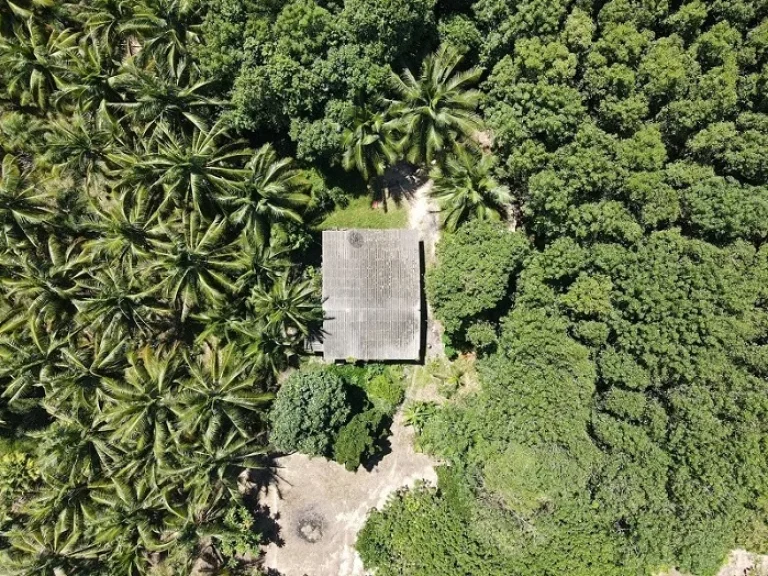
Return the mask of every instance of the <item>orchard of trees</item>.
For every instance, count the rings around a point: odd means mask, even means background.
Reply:
[[[280,388],[277,377],[296,364],[322,320],[315,225],[349,194],[349,181],[374,191],[385,168],[404,161],[430,173],[445,232],[426,282],[429,301],[445,326],[449,349],[478,355],[481,389],[441,406],[410,405],[421,447],[444,460],[439,486],[400,493],[383,512],[373,512],[356,545],[367,567],[381,576],[648,575],[674,566],[697,575],[714,574],[731,548],[768,552],[768,255],[764,246],[768,230],[768,3],[749,0],[0,0],[0,574],[47,576],[181,575],[205,568],[219,574],[254,573],[261,536],[254,527],[253,475],[276,450],[297,450],[332,457],[354,470],[370,453],[403,395],[395,379],[373,369],[300,370]],[[517,232],[503,221],[518,216]]]

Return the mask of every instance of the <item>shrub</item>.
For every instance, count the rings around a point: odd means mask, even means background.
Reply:
[[[481,321],[473,324],[467,329],[466,338],[469,343],[479,352],[486,352],[493,348],[497,340],[496,329],[492,323],[485,321]]]
[[[16,501],[31,492],[40,479],[40,474],[33,457],[26,453],[17,451],[13,451],[2,455],[0,459],[0,527],[11,520],[12,510]]]
[[[384,422],[385,415],[376,409],[372,409],[356,415],[340,430],[334,446],[334,460],[344,465],[347,470],[354,471],[358,468],[360,464],[372,456],[378,442],[384,436]]]
[[[328,368],[313,367],[298,371],[291,375],[279,390],[270,415],[271,428],[271,442],[280,451],[298,451],[311,455],[326,455],[332,446],[337,432],[349,420],[350,408],[344,382],[341,377]]]
[[[373,378],[366,383],[365,388],[369,399],[374,405],[380,411],[391,415],[402,402],[404,398],[404,390],[400,382],[394,380],[390,374],[382,374]]]

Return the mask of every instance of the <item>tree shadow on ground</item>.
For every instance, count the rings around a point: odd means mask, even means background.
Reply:
[[[417,167],[407,163],[400,163],[386,169],[383,175],[377,178],[375,189],[375,200],[381,202],[385,211],[387,208],[387,202],[392,201],[399,207],[404,201],[408,201],[412,199],[417,189],[428,181],[428,174],[423,170]]]

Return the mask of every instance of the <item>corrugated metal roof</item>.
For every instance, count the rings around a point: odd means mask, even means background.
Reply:
[[[330,361],[351,358],[362,360],[418,360],[420,356],[421,300],[420,256],[418,231],[413,230],[346,230],[348,231],[323,231],[323,307],[325,315],[323,344],[324,358]]]

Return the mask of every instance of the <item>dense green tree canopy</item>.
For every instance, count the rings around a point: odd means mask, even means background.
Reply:
[[[443,459],[438,487],[398,493],[386,509],[373,513],[357,544],[367,568],[398,576],[655,574],[672,566],[699,575],[714,575],[730,548],[768,552],[768,363],[766,326],[768,207],[768,7],[763,0],[519,0],[0,0],[0,477],[0,573],[105,576],[255,569],[247,559],[260,543],[243,479],[276,447],[332,455],[353,469],[370,454],[404,394],[381,367],[298,371],[279,386],[321,321],[314,223],[346,195],[343,167],[371,182],[398,161],[431,175],[445,230],[426,280],[429,303],[446,329],[447,345],[478,357],[479,386],[438,405],[413,404],[407,413],[419,430],[418,445]],[[277,393],[272,419],[265,412]]]
[[[465,284],[474,275],[465,267],[487,261],[496,274],[505,269],[491,256],[472,258],[479,239],[448,255],[450,243],[476,228],[467,224],[438,248],[438,267],[429,272],[430,301],[450,332],[483,306],[482,323],[472,323],[463,346],[481,351],[479,392],[434,412],[421,425],[420,445],[451,462],[451,478],[441,477],[440,490],[398,496],[386,511],[372,515],[358,546],[366,562],[392,574],[491,574],[500,569],[504,574],[652,574],[671,566],[695,574],[715,574],[730,549],[743,544],[765,552],[766,395],[768,383],[762,361],[765,338],[766,232],[765,223],[768,183],[761,158],[768,109],[760,92],[765,83],[765,6],[759,2],[653,3],[617,0],[605,3],[541,2],[506,3],[482,0],[457,9],[484,37],[476,56],[486,68],[484,111],[502,167],[499,176],[520,201],[523,230],[536,248],[499,283],[486,274],[482,286],[494,294],[487,304]],[[410,551],[407,542],[421,538],[424,524],[436,525],[448,510],[453,515],[450,546],[441,532],[421,544],[434,563]],[[481,544],[470,567],[464,554]]]

